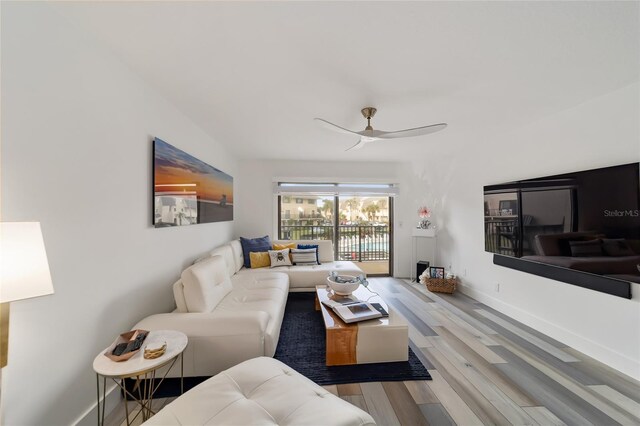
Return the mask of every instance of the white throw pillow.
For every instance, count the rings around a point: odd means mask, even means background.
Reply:
[[[292,257],[292,261],[294,265],[318,265],[317,256],[317,251],[316,247],[311,249],[291,249]]]
[[[280,266],[292,266],[291,260],[289,256],[290,249],[287,248],[282,250],[270,250],[268,251],[270,258],[271,263],[270,267],[272,268]]]
[[[227,270],[227,266],[225,260],[219,256],[213,256],[209,258],[201,261],[183,271],[181,275],[181,280],[184,287],[184,298],[188,312],[211,312],[218,304],[232,289],[231,282]]]

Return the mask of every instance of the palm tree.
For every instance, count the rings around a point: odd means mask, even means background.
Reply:
[[[353,211],[358,209],[359,204],[358,202],[355,198],[351,198],[344,201],[344,205],[349,211],[349,220],[353,222]]]
[[[376,204],[372,203],[364,208],[363,211],[367,216],[370,222],[374,222],[376,214],[380,211],[380,207]]]
[[[382,220],[383,221],[385,221],[385,217],[388,221],[389,212],[388,211],[388,198],[380,198],[376,203],[379,208],[378,212],[381,212]]]
[[[333,200],[329,199],[325,199],[321,208],[321,211],[324,212],[324,213],[327,218],[331,218],[333,214],[334,208],[334,204]]]

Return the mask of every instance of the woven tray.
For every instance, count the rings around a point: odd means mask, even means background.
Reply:
[[[457,279],[455,278],[446,279],[438,278],[428,278],[424,280],[426,285],[427,289],[432,292],[436,292],[452,294],[456,290],[457,284]]]

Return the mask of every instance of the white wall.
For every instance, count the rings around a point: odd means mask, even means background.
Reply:
[[[201,253],[233,237],[234,221],[177,228],[151,228],[151,140],[155,135],[236,177],[238,164],[222,145],[211,139],[114,57],[43,4],[2,4],[2,13],[2,219],[6,221],[41,221],[55,290],[55,295],[11,304],[9,364],[2,372],[3,424],[71,425],[96,403],[95,376],[92,369],[93,358],[117,336],[148,314],[169,311],[174,306],[170,287],[182,269]]]
[[[409,277],[411,237],[411,228],[415,226],[418,220],[416,209],[422,199],[414,194],[410,163],[391,162],[369,162],[283,161],[246,160],[240,162],[237,183],[237,199],[242,208],[237,210],[236,221],[239,232],[236,236],[251,237],[263,236],[267,234],[273,237],[277,231],[277,217],[276,198],[273,194],[272,185],[274,179],[289,180],[304,180],[322,182],[351,182],[398,183],[401,192],[394,200],[395,217],[394,240],[395,257],[394,262],[394,276]]]
[[[477,137],[460,143],[466,148],[424,170],[422,162],[414,164],[416,185],[426,187],[424,175],[437,180],[439,185],[430,185],[430,190],[438,192],[438,202],[442,207],[440,218],[439,247],[441,262],[446,265],[451,264],[455,272],[461,276],[464,284],[463,291],[483,302],[527,324],[636,378],[640,378],[640,285],[632,285],[633,299],[629,300],[493,265],[491,254],[484,252],[483,217],[483,185],[640,161],[639,87],[637,83],[506,134]],[[495,283],[500,283],[500,292],[495,291]]]

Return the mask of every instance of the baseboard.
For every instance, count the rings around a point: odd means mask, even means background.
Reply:
[[[459,285],[458,289],[463,293],[503,313],[508,316],[569,346],[635,379],[640,381],[640,362],[591,340],[585,338],[567,329],[560,327],[553,323],[493,297],[485,293],[465,285]]]
[[[107,389],[105,400],[105,418],[113,411],[122,400],[121,394],[117,385],[112,382],[112,386]],[[73,424],[77,426],[95,426],[97,423],[98,410],[97,402],[94,402],[89,409],[82,414]],[[109,378],[107,383],[108,385],[110,380]]]

